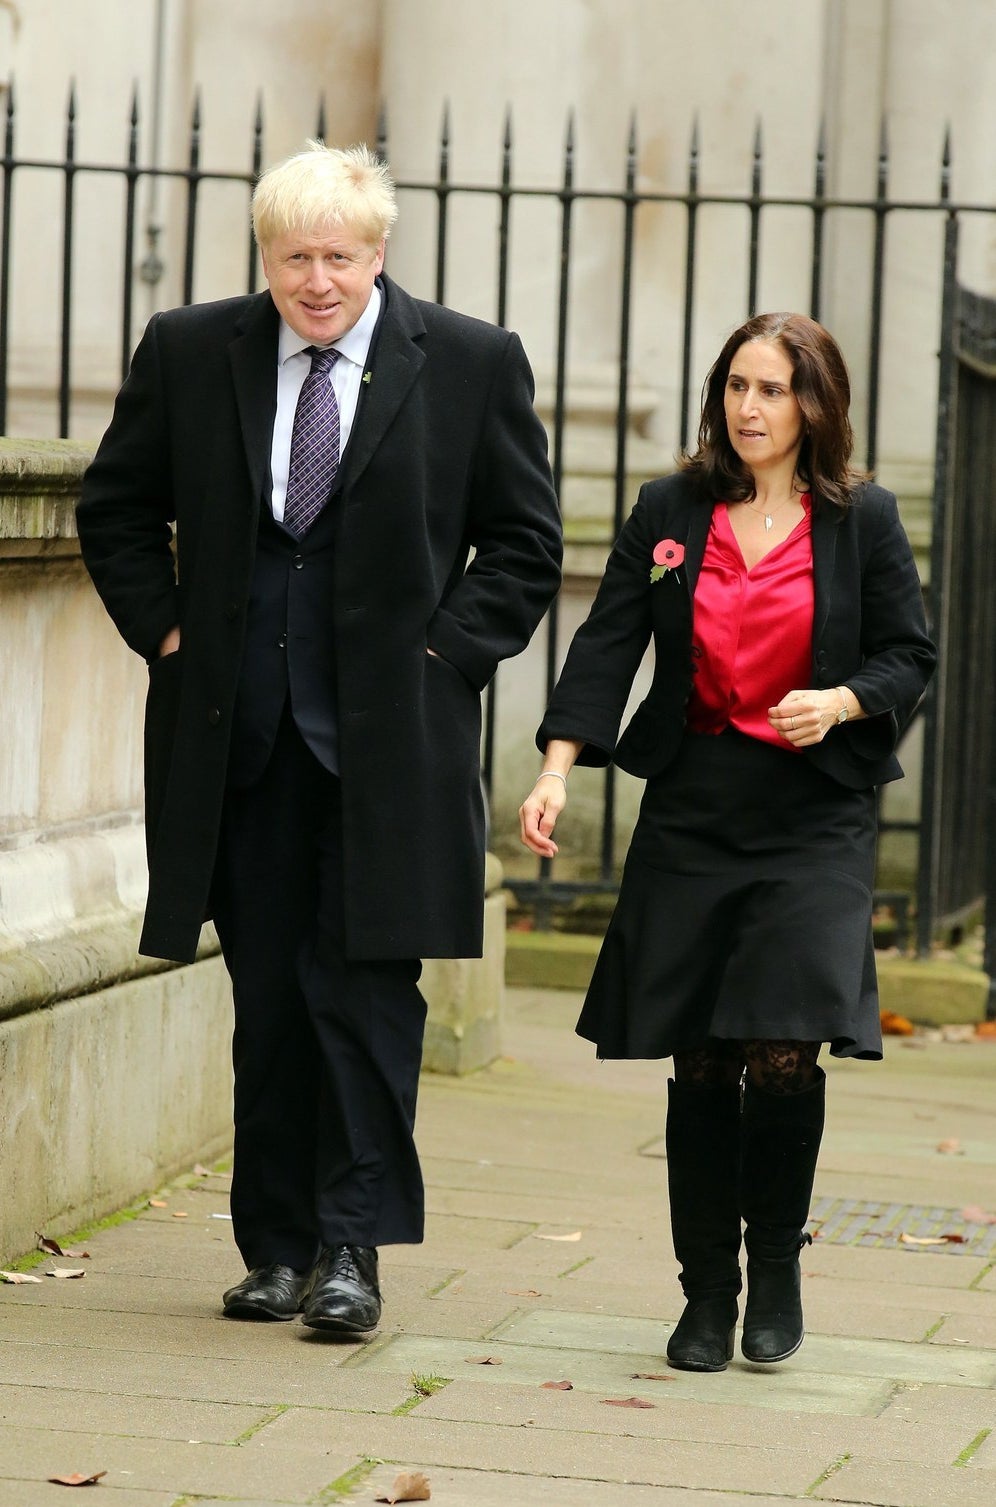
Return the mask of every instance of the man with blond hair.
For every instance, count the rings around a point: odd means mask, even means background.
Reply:
[[[423,1190],[413,1131],[425,1009],[417,984],[423,956],[478,956],[482,950],[485,817],[479,774],[480,694],[502,659],[524,648],[559,584],[560,526],[528,362],[516,335],[411,297],[383,272],[386,242],[397,212],[386,168],[365,148],[309,147],[260,178],[252,215],[269,291],[157,314],[147,328],[84,486],[77,517],[85,562],[120,635],[150,664],[146,727],[146,820],[151,879],[141,950],[155,957],[192,961],[203,920],[213,917],[233,984],[235,1097],[234,1234],[249,1274],[224,1294],[224,1314],[235,1319],[291,1319],[340,1337],[368,1334],[381,1318],[377,1246],[423,1239]]]

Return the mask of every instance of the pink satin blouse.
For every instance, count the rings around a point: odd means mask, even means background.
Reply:
[[[752,570],[747,570],[723,502],[715,506],[694,596],[693,631],[694,682],[687,712],[687,728],[696,733],[718,734],[728,726],[789,751],[798,751],[769,726],[766,711],[791,690],[809,687],[812,677],[812,643],[814,608],[810,495],[802,496],[805,515],[785,541],[773,548]]]

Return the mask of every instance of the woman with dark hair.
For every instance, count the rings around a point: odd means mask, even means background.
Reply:
[[[673,1367],[722,1371],[733,1354],[744,1240],[748,1267],[741,1353],[753,1363],[785,1360],[803,1339],[799,1265],[824,1119],[823,1043],[834,1056],[878,1059],[883,1055],[870,922],[876,839],[875,788],[903,774],[894,751],[933,670],[935,655],[925,627],[920,581],[893,495],[852,470],[849,377],[840,350],[825,328],[798,314],[770,314],[750,319],[728,339],[706,381],[698,448],[673,475],[645,484],[612,552],[588,619],[576,635],[536,740],[545,757],[542,773],[520,810],[522,841],[542,857],[557,853],[553,835],[573,764],[616,765],[647,782],[619,893],[577,1028],[603,1058],[673,1057],[666,1136],[672,1235],[687,1304],[666,1348]],[[636,670],[652,638],[656,657],[651,689],[616,741]]]

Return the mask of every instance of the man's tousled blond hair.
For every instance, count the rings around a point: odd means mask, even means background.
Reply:
[[[265,171],[258,181],[252,200],[252,224],[257,243],[264,249],[279,236],[294,232],[318,235],[328,230],[343,228],[374,248],[388,236],[397,216],[394,185],[385,165],[365,144],[332,149],[319,140],[309,140],[306,149]]]

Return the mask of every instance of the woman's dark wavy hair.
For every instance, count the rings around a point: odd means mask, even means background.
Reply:
[[[851,381],[839,346],[826,329],[808,317],[794,313],[759,314],[739,327],[726,341],[704,384],[697,452],[680,456],[679,465],[696,477],[711,500],[744,501],[755,496],[755,483],[750,469],[736,453],[728,437],[724,403],[726,385],[732,360],[744,342],[766,340],[781,346],[793,367],[792,390],[803,412],[804,434],[797,470],[812,492],[814,503],[823,501],[846,511],[855,486],[868,477],[850,464],[855,439],[848,415]]]

